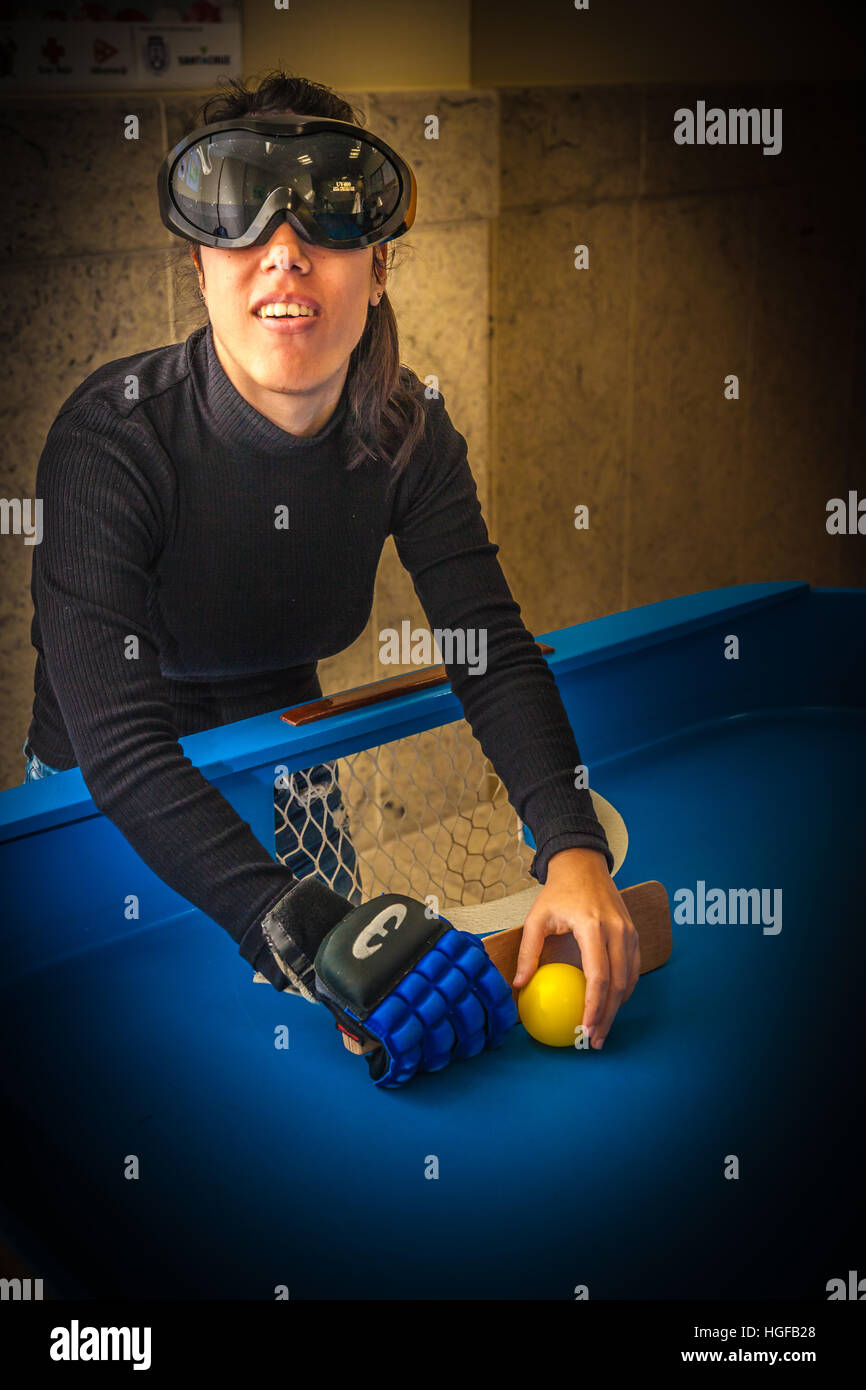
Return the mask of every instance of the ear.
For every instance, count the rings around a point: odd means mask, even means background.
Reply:
[[[189,252],[199,283],[199,287],[203,298],[204,296],[205,282],[203,269],[200,257],[200,248],[195,244],[190,243]]]

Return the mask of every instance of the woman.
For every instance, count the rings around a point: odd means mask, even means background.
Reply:
[[[487,633],[487,667],[482,676],[454,663],[447,672],[472,728],[539,846],[531,870],[544,885],[527,920],[516,985],[532,975],[546,934],[572,931],[580,945],[588,986],[584,1021],[598,1049],[640,973],[637,934],[610,876],[612,858],[587,791],[573,787],[580,756],[551,673],[521,620],[486,532],[464,446],[439,397],[428,400],[416,374],[400,366],[396,325],[387,295],[387,243],[407,231],[414,217],[414,177],[399,155],[355,125],[353,108],[325,87],[277,71],[251,90],[236,82],[204,105],[201,125],[168,154],[158,182],[162,220],[187,241],[210,321],[185,341],[105,364],[71,394],[50,429],[36,479],[46,524],[33,566],[35,700],[27,742],[28,780],[79,765],[94,801],[159,876],[232,934],[243,957],[278,988],[299,987],[277,945],[317,888],[270,857],[235,810],[181,753],[178,737],[320,696],[317,661],[349,646],[368,622],[380,549],[391,533],[433,628],[473,628]],[[350,862],[343,879],[332,878],[343,911],[358,897]],[[301,824],[307,811],[295,777],[286,791],[291,815]],[[320,805],[324,838],[339,808],[339,793]],[[329,768],[298,774],[310,794]]]

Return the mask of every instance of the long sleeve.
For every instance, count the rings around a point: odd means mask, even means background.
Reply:
[[[96,406],[61,413],[49,432],[37,471],[37,495],[43,500],[44,536],[34,556],[33,592],[47,668],[81,772],[97,807],[116,825],[143,860],[169,885],[227,930],[251,962],[259,961],[258,921],[297,880],[269,854],[223,796],[196,769],[180,748],[148,616],[151,575],[173,509],[171,464],[159,470],[153,464],[154,437],[145,430]],[[146,468],[143,451],[152,451]]]
[[[398,555],[409,574],[432,629],[487,632],[487,669],[473,674],[470,661],[451,661],[443,648],[446,670],[473,732],[506,788],[510,801],[535,838],[536,850],[530,872],[545,883],[550,857],[564,848],[583,847],[601,851],[612,869],[613,859],[587,790],[574,788],[574,770],[582,760],[553,675],[526,627],[497,560],[498,546],[490,542],[468,461],[466,441],[450,422],[441,396],[428,407],[429,448],[406,471],[397,488],[392,526]]]

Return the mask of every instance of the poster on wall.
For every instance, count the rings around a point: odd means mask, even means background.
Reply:
[[[204,0],[176,7],[145,3],[109,6],[98,4],[44,6],[40,17],[31,6],[0,5],[0,96],[4,91],[154,88],[203,88],[212,86],[218,75],[241,76],[241,6]]]

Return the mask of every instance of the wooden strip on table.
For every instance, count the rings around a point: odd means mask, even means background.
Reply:
[[[448,678],[444,665],[440,664],[354,688],[292,707],[281,714],[281,720],[295,726],[316,722],[340,713],[344,713],[431,687],[447,682]],[[537,646],[544,655],[552,653],[554,648],[538,641]]]

